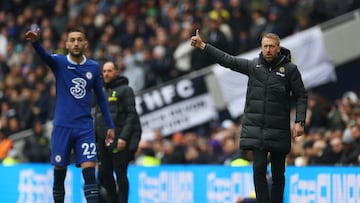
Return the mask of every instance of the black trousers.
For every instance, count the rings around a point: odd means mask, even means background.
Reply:
[[[106,193],[107,201],[111,203],[128,203],[129,183],[127,176],[127,171],[129,163],[134,157],[135,152],[127,150],[119,151],[115,153],[108,147],[103,144],[98,142],[98,155],[99,163],[98,176],[100,187],[105,187]],[[115,171],[116,180],[114,176]]]
[[[253,150],[253,174],[257,203],[283,203],[283,198],[285,182],[285,162],[286,154],[279,152],[270,152],[257,150]],[[268,158],[268,154],[270,154],[271,179],[267,173]]]

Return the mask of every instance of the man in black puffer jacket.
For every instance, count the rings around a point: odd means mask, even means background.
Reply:
[[[304,131],[304,124],[306,115],[307,101],[307,93],[304,87],[300,72],[295,64],[291,63],[290,51],[280,46],[280,39],[276,34],[270,33],[264,34],[261,41],[261,52],[258,58],[251,60],[244,59],[230,55],[220,50],[209,44],[203,42],[197,29],[196,35],[191,38],[191,45],[200,49],[207,55],[216,60],[217,63],[234,71],[244,74],[248,76],[248,83],[246,101],[242,123],[242,132],[240,140],[240,149],[253,150],[253,165],[254,181],[257,203],[282,203],[285,183],[285,159],[291,148],[291,138],[302,135]],[[292,137],[290,127],[290,115],[292,95],[296,100],[296,113],[295,124],[292,130]],[[273,183],[269,194],[266,180],[266,176],[268,160],[270,154],[271,172]]]
[[[106,189],[108,201],[112,203],[127,203],[128,199],[129,183],[127,177],[127,170],[129,162],[134,159],[134,156],[140,140],[142,131],[138,114],[137,114],[135,106],[135,96],[132,88],[128,86],[129,80],[123,76],[119,76],[120,73],[118,67],[112,62],[106,62],[103,66],[102,71],[105,84],[105,94],[107,98],[111,115],[115,125],[115,137],[110,145],[105,144],[106,127],[104,119],[99,109],[96,110],[95,117],[95,131],[97,139],[98,154],[99,160],[99,179],[100,185]],[[113,175],[115,170],[117,187]]]

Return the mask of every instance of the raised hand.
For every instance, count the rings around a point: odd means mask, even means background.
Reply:
[[[193,46],[199,48],[203,50],[204,49],[206,45],[202,40],[199,33],[199,32],[198,28],[196,31],[196,35],[191,37],[191,46]]]
[[[34,31],[30,30],[25,33],[25,36],[26,40],[31,41],[29,42],[34,42],[38,40],[40,37],[40,28],[38,28]]]

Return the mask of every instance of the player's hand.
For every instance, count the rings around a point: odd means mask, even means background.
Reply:
[[[206,45],[202,40],[200,36],[199,31],[200,30],[196,29],[196,35],[191,37],[191,46],[193,46],[199,48],[203,50],[204,49]]]
[[[114,129],[109,129],[108,128],[107,133],[105,140],[105,144],[106,146],[110,146],[113,142],[114,141],[115,133]]]
[[[295,138],[304,134],[304,126],[303,126],[299,123],[295,123],[294,128],[293,126],[292,137]]]
[[[38,28],[34,31],[31,30],[26,32],[25,35],[26,40],[27,40],[33,43],[34,42],[38,40],[39,40],[40,36],[40,28]]]
[[[126,145],[126,141],[120,138],[117,140],[117,149],[120,151],[125,149]]]

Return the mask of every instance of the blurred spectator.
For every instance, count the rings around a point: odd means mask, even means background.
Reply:
[[[7,56],[7,49],[8,45],[7,47],[8,41],[8,30],[6,26],[2,26],[1,28],[0,26],[0,56],[6,58]]]
[[[9,153],[13,146],[13,141],[9,139],[7,135],[5,134],[3,130],[0,130],[0,162],[7,157]]]
[[[343,146],[342,139],[339,137],[335,137],[331,139],[330,139],[328,147],[325,150],[323,155],[322,162],[325,165],[338,165],[340,164],[340,160],[342,156],[343,152]]]
[[[219,158],[218,162],[217,163],[226,165],[230,165],[232,161],[239,157],[238,150],[238,146],[236,143],[234,138],[232,137],[226,137],[222,142],[222,149],[223,153]]]
[[[175,144],[169,140],[164,140],[163,143],[163,156],[161,158],[161,164],[173,164],[180,163],[178,159],[176,158],[178,158],[175,153]]]
[[[217,158],[218,156],[215,152],[213,148],[210,143],[209,138],[202,136],[200,137],[198,137],[196,146],[198,147],[200,156],[200,160],[202,164],[206,164],[204,163],[211,164],[216,163]]]
[[[145,84],[145,79],[144,70],[139,66],[138,66],[134,56],[131,50],[132,49],[125,49],[124,52],[124,57],[123,59],[119,58],[118,64],[120,69],[121,69],[121,73],[129,79],[129,86],[133,88],[135,94],[137,93],[144,88]]]
[[[280,38],[283,38],[287,36],[292,34],[294,31],[296,23],[295,15],[294,14],[295,10],[295,6],[294,1],[290,0],[275,0],[273,4],[269,7],[268,12],[269,10],[268,22],[274,23],[273,24],[273,28],[268,31],[270,31],[274,32],[279,35]]]
[[[360,153],[360,125],[356,123],[355,123],[350,126],[352,141],[346,141],[346,144],[351,144],[352,146],[350,149],[349,146],[345,146],[347,147],[347,151],[344,154],[344,156],[342,156],[341,163],[347,165],[354,165],[358,164],[358,157]]]
[[[174,60],[175,68],[179,71],[179,75],[183,75],[191,72],[192,68],[191,63],[191,53],[194,49],[190,44],[190,40],[193,30],[192,26],[181,30],[180,37],[181,41],[177,47],[175,48],[173,56]]]
[[[153,149],[151,148],[144,148],[143,147],[141,156],[137,158],[137,164],[143,166],[157,166],[161,164],[161,160],[158,159],[155,155],[155,153]]]
[[[268,21],[266,26],[264,30],[264,32],[268,32],[277,33],[277,35],[280,31],[279,12],[279,9],[275,7],[271,7],[267,15]]]
[[[22,75],[21,74],[21,69],[20,65],[16,65],[10,68],[10,72],[6,75],[4,81],[4,85],[6,89],[4,90],[8,90],[5,94],[12,89],[20,89],[23,87],[24,83],[24,79]]]
[[[237,41],[233,44],[235,44],[233,48],[233,53],[235,54],[239,54],[249,50],[250,48],[250,41],[248,32],[244,31],[240,31],[237,33],[235,33],[235,39],[237,39]]]
[[[153,48],[152,53],[152,58],[149,62],[149,68],[151,72],[155,73],[155,78],[156,84],[161,84],[168,81],[173,78],[172,77],[171,72],[172,66],[172,62],[168,51],[166,47],[162,45],[157,45]]]
[[[42,80],[38,80],[36,83],[36,88],[34,92],[34,95],[36,103],[34,103],[34,111],[33,111],[35,118],[40,120],[42,122],[46,122],[49,115],[49,106],[50,106],[49,102],[51,101],[50,92],[48,89],[50,87]]]
[[[314,142],[311,140],[307,140],[302,143],[302,154],[299,156],[295,158],[294,163],[295,166],[305,166],[309,165],[309,161],[311,161],[310,159],[312,155],[312,150]]]
[[[150,71],[154,72],[155,74],[157,84],[160,84],[174,78],[175,74],[174,73],[173,61],[172,54],[169,52],[172,51],[172,47],[168,47],[170,42],[170,38],[169,37],[166,29],[162,27],[159,27],[156,29],[156,33],[152,48],[152,56],[150,61],[149,59],[149,67]]]
[[[19,157],[18,153],[15,149],[11,149],[7,156],[3,159],[1,163],[5,166],[9,166],[19,163]]]
[[[346,91],[348,92],[345,92],[340,100],[339,99],[338,105],[339,105],[338,107],[341,114],[342,118],[344,121],[344,122],[348,122],[354,119],[352,118],[354,109],[358,103],[358,96],[355,92],[351,91]]]
[[[10,68],[6,62],[6,58],[0,54],[0,82],[1,84],[4,80],[6,76],[10,71]]]
[[[265,30],[267,24],[267,20],[263,11],[259,9],[255,9],[250,12],[251,19],[251,24],[249,28],[249,39],[252,46],[251,47],[251,48],[255,48],[255,44],[259,42],[261,38],[261,36]]]
[[[208,162],[207,158],[203,155],[198,147],[199,146],[193,145],[187,145],[185,148],[185,163],[188,164],[207,164]]]
[[[337,105],[337,103],[332,103],[334,104],[330,104],[330,109],[327,116],[327,121],[328,119],[327,126],[331,129],[329,130],[334,130],[334,131],[338,130],[342,130],[344,129],[346,124],[341,115],[341,113]]]
[[[43,126],[42,121],[38,120],[34,123],[32,135],[28,137],[25,139],[25,143],[23,148],[23,152],[22,152],[27,162],[47,163],[50,162],[50,145],[49,138],[45,135]]]
[[[315,141],[314,142],[312,146],[311,153],[311,154],[308,160],[308,165],[323,165],[322,160],[325,149],[327,146],[327,144],[325,140],[320,139]]]
[[[161,164],[161,160],[157,157],[156,156],[155,151],[153,147],[153,142],[148,140],[140,140],[137,152],[136,151],[134,163],[135,165],[144,166],[157,166]]]
[[[125,29],[124,31],[120,33],[120,43],[121,47],[125,48],[129,48],[133,46],[135,40],[138,35],[138,30],[137,23],[135,18],[131,16],[130,16],[126,18],[124,24]]]
[[[10,135],[17,133],[21,131],[20,123],[18,117],[14,116],[8,118],[8,127],[6,133]]]
[[[54,8],[54,16],[51,20],[51,24],[54,32],[56,42],[57,41],[59,40],[62,33],[65,32],[68,21],[68,16],[66,12],[67,9],[65,5],[57,1]]]
[[[172,135],[171,140],[174,143],[175,147],[174,156],[178,159],[178,163],[185,163],[185,147],[188,145],[185,142],[185,135],[183,133],[177,132]]]
[[[310,94],[308,100],[307,119],[305,131],[307,132],[312,129],[323,128],[327,127],[328,125],[327,121],[328,117],[329,107],[326,101],[318,95],[314,94]]]
[[[17,113],[15,108],[13,108],[12,104],[6,99],[2,99],[4,100],[0,101],[0,116],[3,122],[1,123],[0,128],[6,133],[8,133],[9,129],[9,123],[10,119],[16,117],[18,113]],[[6,134],[9,135],[11,134]]]
[[[19,117],[20,127],[23,129],[30,129],[32,126],[34,117],[33,110],[32,110],[34,106],[33,98],[33,94],[30,88],[25,87],[27,88],[23,88],[18,102],[19,103],[18,110],[18,114],[22,116]]]
[[[228,8],[230,13],[229,24],[233,33],[233,39],[234,43],[231,43],[232,49],[231,47],[231,52],[235,55],[239,54],[248,50],[250,47],[248,30],[251,23],[251,20],[246,7],[246,2],[242,0],[230,0],[229,3],[229,8]]]
[[[294,26],[294,30],[293,32],[295,33],[300,32],[307,29],[311,27],[310,21],[308,16],[305,16],[300,13],[295,16],[296,20],[296,25]]]
[[[99,63],[100,67],[103,67],[103,64],[108,61],[109,61],[106,51],[105,47],[100,46],[102,47],[97,48],[94,54],[94,59]]]
[[[252,155],[252,151],[241,150],[237,150],[237,156],[230,162],[230,166],[234,167],[249,166],[252,162],[253,158]]]
[[[54,114],[56,103],[56,87],[54,83],[52,84],[51,84],[49,88],[50,94],[49,102],[48,103],[49,105],[48,110],[49,110],[48,114],[48,118],[46,118],[50,121],[53,120],[54,116]]]
[[[156,84],[156,77],[155,73],[151,71],[149,64],[149,60],[150,61],[152,56],[148,46],[147,45],[144,38],[140,37],[137,37],[134,42],[133,53],[135,60],[137,64],[143,71],[145,76],[144,89],[155,86]]]
[[[215,20],[219,26],[219,30],[223,33],[224,33],[226,40],[227,43],[231,43],[229,42],[233,41],[233,34],[231,28],[228,23],[230,16],[230,14],[228,10],[226,9],[225,8],[224,2],[221,0],[214,0],[213,3],[213,8],[210,12],[209,10],[209,16],[210,18]],[[228,44],[225,44],[226,48],[228,48]],[[227,49],[223,51],[229,51],[229,49]]]

